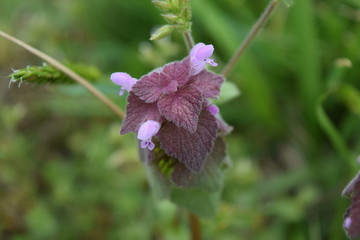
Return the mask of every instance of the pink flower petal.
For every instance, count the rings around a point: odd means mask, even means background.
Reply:
[[[199,50],[206,46],[205,44],[200,42],[201,43],[198,43],[191,49],[190,54],[191,57],[198,57],[196,56]]]
[[[152,120],[148,120],[142,124],[139,129],[138,132],[137,138],[140,140],[148,140],[152,138],[152,137],[156,135],[160,128],[160,123],[156,121]]]
[[[155,148],[155,144],[151,141],[149,142],[148,143],[148,148],[149,150],[153,150]]]
[[[213,45],[206,45],[202,43],[199,43],[194,46],[190,52],[190,57],[192,69],[191,72],[192,75],[195,75],[202,71],[205,67],[207,62],[208,63],[213,66],[217,66],[217,63],[213,62],[215,61],[209,58],[214,53],[214,49]]]
[[[121,86],[128,91],[131,91],[132,87],[136,82],[137,81],[136,79],[131,77],[129,74],[122,72],[117,72],[112,74],[111,74],[110,78],[116,85],[120,85]]]
[[[197,59],[202,60],[204,60],[208,58],[213,54],[214,50],[214,49],[213,45],[206,45],[204,46],[197,51],[195,55]]]

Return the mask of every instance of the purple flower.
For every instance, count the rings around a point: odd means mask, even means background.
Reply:
[[[351,225],[352,221],[353,220],[349,217],[347,217],[344,222],[344,223],[343,227],[347,229],[349,229]]]
[[[110,78],[116,85],[122,86],[119,94],[121,97],[126,89],[129,93],[131,90],[133,85],[136,83],[137,79],[133,78],[128,74],[123,72],[115,72],[117,73],[113,73]]]
[[[214,104],[212,104],[208,106],[207,109],[211,114],[216,115],[219,113],[219,108]]]
[[[203,69],[207,61],[213,63],[209,58],[213,54],[213,49],[212,45],[197,44],[192,50],[190,56],[180,61],[175,61],[164,66],[143,76],[130,87],[130,93],[128,97],[128,104],[126,110],[126,117],[122,125],[120,133],[125,134],[131,132],[137,133],[138,137],[141,141],[141,147],[152,150],[156,145],[151,141],[152,137],[156,137],[160,148],[164,150],[166,154],[182,163],[191,171],[198,172],[202,170],[206,158],[213,148],[217,132],[222,130],[222,125],[227,125],[220,118],[213,116],[216,106],[209,108],[209,98],[217,98],[220,92],[220,87],[224,80],[222,76]]]
[[[151,140],[151,138],[157,134],[160,128],[160,123],[156,121],[150,120],[148,120],[141,125],[138,131],[138,135],[137,137],[140,141],[141,139],[141,148],[148,148],[149,150],[153,150],[155,146],[155,145]]]
[[[206,45],[203,43],[197,43],[192,49],[190,53],[190,58],[193,70],[192,70],[194,75],[202,71],[205,67],[206,63],[207,63],[213,66],[217,66],[217,64],[213,59],[209,58],[213,53],[214,49],[213,45]]]

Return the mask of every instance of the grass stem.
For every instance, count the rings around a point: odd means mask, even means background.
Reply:
[[[256,23],[252,28],[243,41],[238,49],[229,61],[225,67],[222,73],[222,74],[225,78],[235,66],[236,63],[254,39],[259,30],[263,27],[271,15],[278,3],[278,0],[272,0],[268,5]]]

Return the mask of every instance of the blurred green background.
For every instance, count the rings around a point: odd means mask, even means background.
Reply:
[[[357,170],[356,158],[360,151],[360,0],[296,0],[292,6],[281,3],[269,22],[243,57],[228,79],[240,88],[241,96],[220,105],[222,116],[236,129],[227,139],[233,164],[228,172],[217,217],[202,220],[203,239],[236,239],[277,240],[281,239],[332,240],[346,239],[342,226],[342,216],[350,201],[341,197],[341,191]],[[8,86],[10,70],[33,65],[41,65],[42,61],[4,39],[0,39],[0,239],[158,239],[190,239],[186,214],[167,201],[159,201],[153,198],[146,179],[144,168],[138,159],[134,135],[119,136],[121,121],[78,85],[36,87],[28,84]],[[110,82],[109,76],[111,72],[126,71],[136,78],[171,60],[184,58],[186,51],[181,35],[174,34],[172,38],[150,43],[148,39],[152,30],[164,22],[150,0],[101,0],[1,0],[0,29],[21,39],[60,60],[96,66],[102,74],[96,86],[124,108],[125,100],[117,95],[119,89]],[[220,71],[267,4],[266,0],[192,0],[193,12],[193,33],[197,42],[213,43],[219,67],[215,71]],[[348,58],[354,67],[348,69],[335,68],[335,61],[340,58]]]

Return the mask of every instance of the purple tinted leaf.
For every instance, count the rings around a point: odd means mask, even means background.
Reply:
[[[126,109],[126,116],[121,128],[120,134],[125,134],[131,132],[136,132],[142,123],[148,120],[152,120],[162,123],[162,118],[158,110],[156,103],[146,103],[143,101],[131,91],[128,97],[128,103]]]
[[[226,157],[226,146],[223,138],[217,138],[213,149],[211,153],[206,159],[205,163],[204,168],[201,172],[195,173],[188,169],[184,164],[180,163],[176,164],[174,169],[172,173],[172,179],[174,183],[178,186],[182,188],[198,188],[203,189],[209,191],[217,191],[221,189],[223,182],[224,173],[221,165]]]
[[[158,103],[158,108],[162,116],[168,120],[174,123],[176,126],[184,128],[191,132],[195,132],[196,130],[198,119],[202,106],[203,98],[200,91],[196,87],[187,86],[171,94],[165,95],[159,99]]]
[[[181,61],[178,61],[165,65],[163,69],[163,73],[165,73],[169,79],[174,80],[180,85],[178,86],[182,86],[189,80],[190,76],[190,57],[189,59],[188,57]]]
[[[195,172],[200,172],[203,168],[206,157],[213,148],[217,130],[217,124],[214,116],[210,114],[207,110],[203,110],[200,115],[196,131],[192,133],[171,123],[167,123],[160,129],[159,138],[161,148],[169,155],[177,159],[185,165],[189,169]]]
[[[143,76],[139,81],[137,81],[135,85],[133,85],[132,89],[136,95],[140,97],[140,99],[144,100],[145,102],[150,103],[157,101],[162,95],[170,93],[177,91],[178,84],[175,80],[164,74],[156,72],[153,72],[148,75]]]
[[[192,83],[189,85],[197,87],[203,94],[205,98],[216,98],[218,97],[220,93],[220,89],[221,85],[224,81],[224,80],[223,76],[215,74],[215,73],[205,70],[203,70],[198,74],[194,76],[189,80]]]
[[[351,205],[347,210],[344,216],[344,226],[343,226],[349,238],[353,239],[355,238],[359,238],[360,236],[360,171],[355,177],[349,184],[345,189],[343,192],[343,196],[347,196],[351,197]]]

